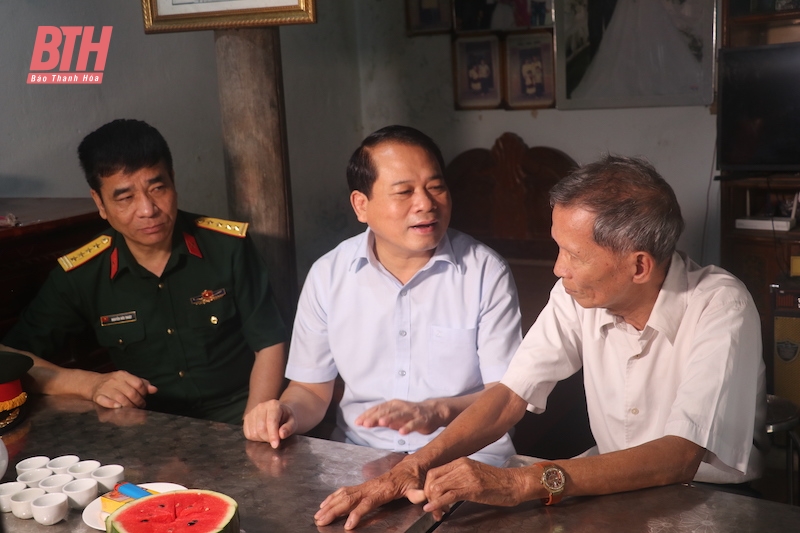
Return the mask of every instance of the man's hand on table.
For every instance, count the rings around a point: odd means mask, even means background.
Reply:
[[[146,404],[146,395],[156,393],[158,389],[147,380],[133,375],[125,371],[116,371],[102,374],[94,374],[94,382],[91,386],[91,399],[100,406],[110,408],[131,407],[144,408]]]
[[[426,512],[431,512],[436,520],[440,520],[452,504],[463,500],[498,506],[514,506],[535,496],[528,493],[528,486],[535,476],[528,469],[518,468],[498,468],[467,458],[460,458],[450,463],[430,470],[427,474],[424,487],[424,495],[428,502],[423,508]]]
[[[423,434],[430,434],[447,423],[447,414],[443,413],[440,405],[434,400],[428,400],[421,402],[411,402],[400,400],[391,400],[369,408],[356,418],[355,424],[368,428],[377,427],[385,427],[396,430],[402,435],[417,432]]]
[[[296,432],[297,422],[291,407],[277,400],[269,400],[258,405],[245,414],[243,429],[246,438],[253,441],[268,442],[274,448],[278,448],[280,441],[287,438]]]
[[[425,499],[422,489],[422,474],[414,467],[402,461],[390,471],[358,486],[340,488],[325,499],[320,505],[320,510],[315,514],[314,519],[317,526],[326,526],[340,516],[349,515],[345,524],[344,528],[349,530],[355,528],[363,516],[382,505],[405,496],[413,503],[422,503]]]

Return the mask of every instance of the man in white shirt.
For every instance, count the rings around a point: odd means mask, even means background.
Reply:
[[[244,432],[249,439],[267,441],[274,447],[291,434],[309,431],[321,421],[331,401],[337,372],[343,378],[345,389],[338,407],[337,424],[351,443],[401,452],[413,452],[425,445],[487,388],[492,387],[504,374],[521,338],[517,292],[507,263],[493,251],[465,234],[449,229],[451,199],[442,174],[444,164],[438,147],[427,135],[406,126],[388,126],[367,137],[351,158],[347,173],[353,208],[359,220],[368,225],[366,232],[345,241],[316,262],[309,273],[298,304],[286,374],[292,380],[280,399],[260,404],[245,417]],[[475,459],[498,466],[516,452],[505,430],[474,455]]]
[[[559,277],[548,303],[522,343],[500,384],[487,392],[426,447],[404,459],[387,474],[359,486],[341,488],[324,501],[314,520],[321,526],[349,512],[345,528],[352,529],[367,511],[402,495],[416,502],[428,501],[424,508],[439,519],[449,505],[461,499],[505,507],[541,497],[547,505],[556,503],[564,496],[606,494],[694,480],[734,484],[760,476],[766,402],[759,319],[754,303],[743,284],[723,270],[713,266],[702,268],[674,249],[684,224],[674,192],[649,163],[636,159],[610,156],[579,169],[556,185],[551,192],[552,234],[560,249],[554,272]],[[462,457],[513,426],[527,410],[542,412],[554,384],[583,367],[591,428],[598,446],[576,458],[499,470]]]

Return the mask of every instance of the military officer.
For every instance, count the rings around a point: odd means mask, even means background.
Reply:
[[[105,407],[137,407],[232,423],[241,423],[244,413],[259,403],[279,396],[284,372],[286,331],[272,294],[266,268],[247,233],[247,224],[204,217],[178,210],[171,155],[166,142],[156,128],[137,120],[116,120],[87,135],[77,151],[98,210],[112,227],[84,246],[59,259],[59,263],[3,342],[5,347],[30,354],[34,358],[32,391],[48,394],[77,394]],[[70,335],[89,327],[93,329],[100,344],[107,349],[117,371],[104,374],[60,367],[47,361]]]

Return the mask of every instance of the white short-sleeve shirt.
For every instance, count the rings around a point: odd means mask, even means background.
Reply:
[[[368,230],[345,241],[312,265],[300,296],[285,376],[297,382],[318,383],[334,379],[339,372],[346,386],[339,407],[338,424],[351,442],[372,447],[402,452],[413,452],[425,445],[442,430],[426,436],[416,432],[406,435],[387,428],[365,428],[354,424],[355,419],[368,408],[392,399],[417,402],[432,398],[465,395],[482,389],[484,384],[500,380],[521,340],[520,313],[515,285],[508,264],[494,251],[463,233],[450,229],[439,244],[429,262],[404,286],[376,260],[372,248],[374,235]],[[510,437],[506,435],[472,457],[497,466],[515,453]]]
[[[766,389],[759,316],[751,296],[741,282],[722,269],[712,266],[702,268],[681,254],[675,253],[650,318],[641,333],[604,309],[583,309],[566,293],[560,280],[554,285],[549,302],[524,339],[501,382],[527,401],[532,412],[543,412],[548,395],[556,383],[583,367],[588,411],[597,454],[630,448],[671,434],[685,438],[708,450],[694,480],[721,483],[738,483],[759,477],[763,458],[757,448],[765,449]]]

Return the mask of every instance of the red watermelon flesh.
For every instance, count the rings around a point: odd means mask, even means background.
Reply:
[[[152,495],[135,500],[121,507],[106,519],[106,532],[111,533],[210,533],[214,532],[239,533],[239,523],[238,506],[232,498],[217,492],[202,490],[183,490],[172,492]]]

